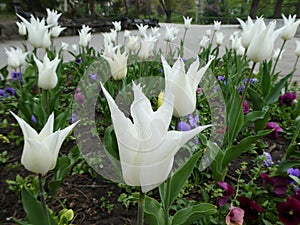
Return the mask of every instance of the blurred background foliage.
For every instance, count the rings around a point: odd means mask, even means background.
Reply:
[[[19,0],[22,6],[25,11],[44,13],[46,8],[56,9],[63,12],[65,17],[84,17],[88,16],[97,17],[108,17],[115,21],[124,18],[156,18],[160,21],[173,22],[177,23],[182,21],[182,16],[194,17],[193,22],[203,24],[210,23],[214,20],[218,19],[224,23],[236,23],[236,17],[245,19],[249,15],[253,18],[263,15],[266,18],[281,18],[282,13],[286,15],[291,14],[297,14],[298,19],[300,16],[300,0],[82,0]],[[0,11],[2,15],[10,14],[14,14],[14,2],[18,0],[0,0]]]

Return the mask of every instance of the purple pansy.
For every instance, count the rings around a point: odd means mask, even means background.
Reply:
[[[278,203],[277,207],[278,211],[278,216],[281,222],[282,222],[286,225],[298,225],[300,222],[300,201],[297,199],[293,197],[288,196],[285,202],[282,202]]]
[[[263,180],[263,185],[266,190],[271,191],[271,188],[273,192],[279,196],[282,196],[287,192],[290,181],[288,177],[278,176],[270,177],[266,174],[262,173],[260,173],[260,175]]]
[[[264,210],[263,208],[254,201],[251,199],[245,196],[241,196],[237,198],[240,203],[240,208],[244,210],[245,214],[244,216],[246,219],[253,220],[257,220],[258,218],[259,213],[263,212]]]
[[[265,128],[266,129],[273,129],[273,131],[274,132],[270,133],[276,137],[280,136],[279,135],[279,132],[282,132],[283,130],[277,123],[273,122],[268,122]]]
[[[11,71],[11,78],[14,80],[22,80],[22,73],[21,72],[17,72],[13,71],[12,73]]]
[[[6,89],[5,87],[5,92],[12,96],[16,95],[15,94],[15,89],[12,87],[7,87]]]
[[[243,113],[245,114],[249,113],[250,109],[249,104],[248,106],[247,101],[243,101],[242,105],[243,109]]]
[[[223,190],[223,196],[219,198],[218,202],[219,206],[224,206],[227,202],[234,194],[234,188],[232,186],[225,182],[221,181],[219,181],[218,184]]]
[[[0,96],[3,96],[1,97],[6,98],[6,94],[4,90],[2,89],[0,89]]]
[[[271,154],[267,152],[264,151],[263,153],[264,157],[264,163],[266,167],[268,167],[272,166],[273,163]]]
[[[280,96],[279,99],[280,103],[283,107],[283,105],[291,106],[293,101],[296,99],[296,93],[288,92],[286,92],[286,93]]]
[[[293,168],[289,168],[287,171],[288,175],[292,175],[298,177],[300,176],[300,170],[296,168],[296,169]]]

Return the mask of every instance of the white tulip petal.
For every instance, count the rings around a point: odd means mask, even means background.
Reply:
[[[44,175],[49,171],[52,159],[52,155],[49,149],[51,147],[46,145],[42,142],[32,139],[27,139],[28,147],[29,148],[24,148],[21,160],[21,162],[27,170]]]
[[[38,133],[28,124],[21,118],[17,116],[17,115],[12,112],[10,112],[15,118],[19,124],[23,133],[24,138],[30,138],[34,139],[38,138]]]

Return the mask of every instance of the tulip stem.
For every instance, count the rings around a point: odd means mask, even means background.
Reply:
[[[145,198],[145,192],[144,194],[140,188],[140,190],[138,204],[138,212],[137,225],[143,225],[144,221],[144,214]]]
[[[45,200],[44,196],[45,190],[44,192],[43,181],[42,176],[40,173],[38,177],[39,178],[40,194],[40,199],[42,203],[43,208],[44,218],[46,218],[45,225],[51,225],[50,221],[49,214]]]
[[[296,69],[297,64],[299,59],[299,56],[297,56],[293,69],[294,72]]]
[[[277,65],[278,61],[283,50],[284,46],[286,42],[286,40],[284,40],[279,52],[278,56],[277,57],[274,65],[272,69],[271,76],[273,76],[275,72],[275,69]]]

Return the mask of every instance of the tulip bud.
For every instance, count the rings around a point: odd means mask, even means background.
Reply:
[[[297,20],[295,23],[296,16],[295,14],[292,18],[290,14],[288,20],[282,13],[282,16],[284,20],[284,26],[281,32],[281,38],[284,40],[288,40],[292,39],[295,35],[298,27],[300,23],[300,20]]]
[[[54,60],[50,61],[46,53],[43,60],[43,62],[39,61],[34,55],[34,61],[35,61],[38,68],[38,86],[43,89],[48,90],[55,88],[57,84],[58,80],[56,72],[57,67],[60,61],[60,58],[59,60],[57,55]]]
[[[180,57],[172,67],[168,64],[164,57],[161,57],[162,62],[166,79],[166,82],[171,83],[174,87],[174,92],[175,98],[173,115],[177,117],[182,117],[193,113],[196,108],[196,91],[198,87],[200,81],[202,77],[208,68],[210,64],[214,58],[212,56],[209,61],[205,66],[200,69],[198,69],[200,63],[198,59],[191,64],[187,72],[185,72],[185,66],[183,61]]]
[[[111,23],[114,25],[114,29],[117,31],[121,31],[121,21],[115,21]]]
[[[158,97],[158,102],[157,105],[158,103],[158,108],[163,104],[164,98],[164,91],[161,91]]]
[[[82,25],[82,29],[80,30],[79,31],[79,36],[80,40],[79,41],[79,45],[82,47],[87,47],[91,40],[91,33],[89,33],[91,30],[92,29],[88,26]]]
[[[25,62],[27,56],[29,52],[27,52],[23,53],[21,49],[19,47],[15,48],[15,49],[11,47],[10,50],[9,50],[5,48],[5,51],[7,55],[7,63],[11,68],[16,69],[25,64],[26,60]]]
[[[118,107],[114,100],[102,85],[102,89],[110,108],[113,125],[117,140],[119,151],[119,155],[122,171],[123,178],[126,184],[132,186],[141,186],[142,192],[147,192],[157,187],[168,178],[173,166],[174,156],[185,143],[200,132],[211,126],[200,126],[189,131],[168,131],[172,116],[174,99],[173,90],[171,86],[166,85],[165,92],[165,99],[162,105],[154,112],[149,100],[142,91],[141,86],[133,83],[132,91],[133,89],[134,99],[130,108],[132,121],[124,115],[124,114]]]
[[[45,125],[39,134],[28,124],[22,119],[13,113],[12,114],[18,122],[22,130],[24,138],[24,146],[22,155],[21,159],[21,163],[25,166],[26,169],[32,172],[44,175],[50,170],[54,169],[55,167],[59,151],[64,140],[73,128],[76,126],[77,122],[68,127],[64,129],[53,132],[54,122],[54,114],[52,113],[49,117]]]
[[[260,31],[256,34],[255,35],[252,40],[247,51],[247,55],[249,59],[250,59],[254,62],[261,62],[265,60],[269,60],[271,58],[274,46],[274,43],[279,34],[280,33],[278,33],[274,31],[275,27],[275,22],[271,22],[268,26],[268,27]]]
[[[183,16],[184,22],[184,26],[186,30],[190,29],[191,25],[192,18],[186,17]]]
[[[16,23],[18,27],[18,31],[20,35],[25,36],[27,34],[27,30],[25,24],[22,22],[16,22]]]
[[[296,46],[295,53],[297,57],[300,57],[300,40],[296,40]]]
[[[112,58],[107,57],[105,56],[101,56],[104,57],[110,65],[112,77],[116,80],[120,80],[127,76],[127,62],[128,56],[125,51],[122,55],[120,52],[120,48],[118,48],[116,53],[114,53]]]

